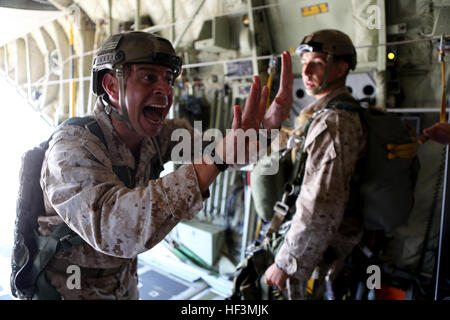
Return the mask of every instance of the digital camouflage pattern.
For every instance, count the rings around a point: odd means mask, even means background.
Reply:
[[[141,144],[139,159],[135,159],[134,155],[121,140],[113,128],[109,116],[105,113],[103,101],[99,98],[94,111],[94,115],[106,139],[107,147],[87,129],[76,126],[64,126],[57,130],[51,141],[43,163],[41,175],[41,184],[44,194],[46,213],[38,218],[40,235],[48,235],[62,220],[83,238],[85,243],[57,254],[50,264],[46,274],[49,281],[65,299],[138,299],[137,255],[151,248],[163,239],[172,228],[182,219],[190,219],[202,209],[204,197],[200,191],[193,165],[189,164],[162,178],[155,180],[150,180],[151,165],[150,160],[159,154],[150,137],[144,138]],[[159,136],[163,161],[168,161],[173,146],[178,142],[170,142],[171,133],[177,128],[185,128],[192,131],[190,124],[183,120],[166,120]],[[128,189],[113,171],[112,166],[127,166],[135,170],[136,188]],[[70,275],[66,271],[69,264],[81,267],[81,289],[68,289],[67,280]]]
[[[350,190],[350,182],[354,172],[357,161],[363,154],[366,143],[365,133],[360,121],[358,113],[339,109],[330,109],[316,116],[309,128],[305,143],[305,150],[308,154],[301,191],[296,201],[296,212],[292,220],[290,228],[275,260],[278,265],[291,276],[285,295],[295,299],[304,298],[306,282],[310,277],[315,267],[320,266],[322,279],[326,272],[334,279],[346,257],[360,240],[362,235],[362,225],[360,219],[344,215],[349,198]],[[315,112],[324,108],[335,98],[350,93],[343,87],[304,108],[301,113],[303,118],[307,118]],[[324,267],[321,262],[324,253],[328,247],[333,248],[338,257],[330,265]]]

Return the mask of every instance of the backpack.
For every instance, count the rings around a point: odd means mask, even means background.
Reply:
[[[20,181],[17,201],[13,248],[11,258],[11,272],[10,283],[13,296],[20,299],[61,299],[59,293],[47,282],[44,270],[56,253],[83,244],[83,239],[64,223],[59,224],[49,236],[39,236],[37,218],[45,212],[43,193],[40,183],[41,169],[45,153],[48,148],[51,138],[23,154],[20,172]],[[73,125],[84,127],[100,139],[103,144],[107,146],[106,140],[100,127],[93,116],[71,118],[63,122],[60,126]],[[131,168],[124,166],[114,166],[113,170],[127,187],[131,188],[135,186],[134,175]],[[157,155],[151,160],[152,166],[151,179],[157,178],[164,167]],[[155,139],[159,149],[160,145],[159,140]]]
[[[329,107],[358,112],[363,125],[367,128],[367,152],[357,165],[356,182],[358,195],[359,209],[363,216],[364,228],[369,231],[381,231],[388,233],[407,222],[414,204],[414,192],[420,168],[420,164],[417,155],[417,137],[401,119],[398,115],[371,108],[365,109],[359,106],[355,100],[334,101]]]
[[[397,115],[373,109],[364,109],[350,96],[345,95],[337,98],[325,108],[319,111],[321,113],[333,108],[342,109],[358,113],[363,125],[368,131],[367,140],[367,154],[358,161],[354,176],[351,183],[352,188],[348,206],[354,208],[361,213],[365,230],[388,233],[406,222],[412,210],[414,202],[414,191],[420,166],[416,151],[416,142],[411,136],[411,132]],[[301,144],[295,164],[285,163],[283,157],[290,152],[282,152],[274,153],[266,157],[280,159],[280,171],[274,176],[267,176],[258,174],[263,170],[258,166],[263,166],[274,159],[260,161],[256,164],[251,176],[252,194],[256,211],[259,217],[270,222],[264,236],[272,241],[276,238],[284,238],[276,243],[281,244],[284,239],[285,232],[279,235],[278,230],[285,220],[295,212],[295,200],[300,190],[307,154],[303,152]],[[264,272],[255,274],[255,270],[248,270],[254,263],[249,262],[253,257],[251,252],[238,267],[236,279],[243,274],[247,275],[247,281],[252,283],[253,288],[261,288],[261,278]],[[286,182],[286,165],[292,173],[285,187],[282,201],[275,201],[269,194],[280,194],[280,184],[262,184],[268,181],[280,181],[280,175]],[[242,287],[242,281],[236,282],[233,292],[233,299],[243,298]],[[316,113],[304,125],[303,130],[305,137]],[[257,248],[267,251],[267,242],[265,239]],[[295,185],[294,189],[290,190],[286,188],[289,183]],[[269,253],[275,252],[278,248],[270,248]]]

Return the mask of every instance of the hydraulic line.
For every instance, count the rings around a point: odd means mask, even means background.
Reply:
[[[440,53],[441,61],[441,69],[442,87],[441,100],[440,123],[445,123],[447,122],[446,117],[446,92],[445,69],[445,62],[443,57],[444,53],[443,49],[442,48]]]

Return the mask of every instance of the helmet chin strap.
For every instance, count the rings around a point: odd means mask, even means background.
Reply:
[[[104,111],[113,117],[117,120],[124,122],[132,132],[137,133],[132,125],[128,115],[126,102],[125,97],[125,91],[124,78],[123,65],[119,65],[116,70],[116,76],[119,82],[119,103],[121,112],[114,107],[108,102],[108,108]]]

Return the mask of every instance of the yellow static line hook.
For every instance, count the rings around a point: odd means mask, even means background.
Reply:
[[[413,143],[397,145],[393,144],[387,144],[386,147],[388,151],[388,159],[391,160],[396,158],[400,158],[409,159],[413,158],[416,156],[418,149],[417,144],[418,143],[414,142]]]

